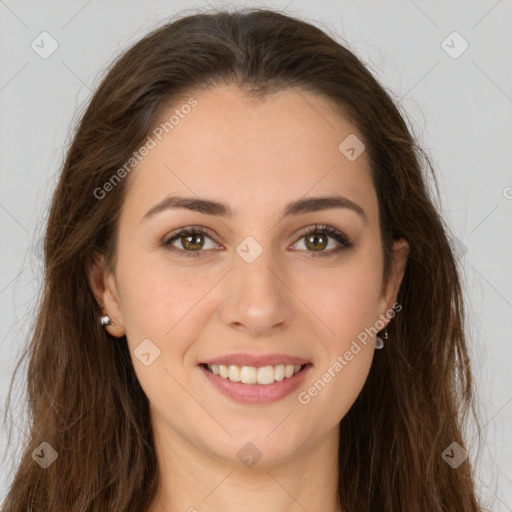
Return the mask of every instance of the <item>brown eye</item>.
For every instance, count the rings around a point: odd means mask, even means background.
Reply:
[[[321,233],[313,233],[306,236],[305,237],[306,242],[306,246],[314,251],[319,251],[324,250],[328,243],[328,238],[325,234]]]
[[[204,244],[203,234],[194,234],[190,235],[188,234],[183,236],[179,237],[182,245],[185,249],[193,250],[197,250],[201,249]]]
[[[344,234],[329,226],[316,226],[312,228],[307,228],[301,231],[301,241],[304,240],[305,250],[311,256],[331,257],[335,255],[344,249],[353,247],[356,243],[349,240]],[[201,249],[210,249],[220,248],[215,243],[205,228],[191,226],[172,233],[161,241],[161,245],[166,249],[180,256],[193,257],[200,257],[203,253],[208,251]],[[205,247],[209,239],[214,246]],[[336,242],[333,247],[329,247],[331,240]]]
[[[218,247],[213,241],[211,237],[203,227],[188,227],[172,233],[161,242],[162,246],[167,250],[176,253],[180,256],[186,256],[199,257],[207,249],[216,248]],[[205,247],[205,243],[209,240],[211,241],[211,247]]]
[[[328,257],[333,256],[345,249],[355,246],[355,242],[350,241],[347,236],[332,227],[323,225],[323,226],[316,225],[312,228],[308,228],[301,230],[300,234],[306,248],[306,252],[313,257]],[[331,246],[330,250],[326,250],[330,243],[330,239],[334,240],[338,244],[334,243],[333,249]]]

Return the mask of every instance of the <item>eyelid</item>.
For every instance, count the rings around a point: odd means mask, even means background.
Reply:
[[[163,239],[163,241],[168,242],[172,239],[181,236],[185,235],[189,233],[199,233],[204,234],[212,238],[212,232],[207,228],[203,226],[197,225],[184,226],[186,227],[179,228],[167,234]]]

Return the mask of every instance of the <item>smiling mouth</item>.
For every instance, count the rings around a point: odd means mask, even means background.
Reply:
[[[294,376],[305,369],[310,363],[302,365],[270,365],[259,367],[231,365],[207,364],[202,363],[201,366],[213,374],[229,381],[245,384],[253,384],[268,385],[288,379]]]

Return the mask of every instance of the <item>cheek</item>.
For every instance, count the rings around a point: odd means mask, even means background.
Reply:
[[[381,282],[381,261],[362,250],[358,255],[348,260],[342,268],[325,272],[325,278],[315,280],[316,286],[303,289],[314,311],[322,321],[322,327],[317,333],[324,352],[311,380],[314,387],[304,390],[307,395],[305,400],[315,401],[317,407],[333,410],[328,413],[333,421],[339,420],[348,410],[359,394],[368,375],[374,353],[375,322],[379,319],[378,310]]]
[[[346,344],[366,328],[372,326],[378,317],[378,307],[381,283],[380,266],[374,262],[369,262],[358,255],[352,258],[339,268],[324,269],[320,272],[317,270],[304,277],[305,273],[299,272],[296,277],[297,288],[301,290],[300,295],[304,301],[328,329],[323,331],[322,337],[334,348],[342,349]]]
[[[191,268],[180,268],[161,261],[152,261],[151,257],[144,258],[127,258],[118,262],[118,278],[122,302],[123,316],[128,331],[144,334],[141,330],[147,330],[161,337],[168,331],[193,308],[207,291],[211,280],[205,275],[201,274],[198,279],[198,271]]]
[[[331,418],[333,424],[338,423],[347,413],[359,395],[366,381],[372,362],[373,350],[369,345],[365,346],[359,343],[359,348],[355,347],[339,355],[333,364],[329,365],[308,391],[311,395],[318,389],[317,399],[319,400],[317,406],[325,411]],[[347,357],[348,353],[352,354],[350,361]]]
[[[321,416],[325,425],[333,426],[345,416],[359,395],[368,377],[374,354],[373,341],[368,337],[362,342],[357,336],[360,332],[359,326],[362,322],[360,318],[354,318],[346,317],[346,322],[342,317],[337,325],[341,331],[332,341],[324,343],[327,353],[317,365],[306,386],[300,389],[297,398],[299,403],[313,416]]]
[[[201,325],[197,315],[200,309],[196,305],[208,289],[209,281],[201,279],[196,284],[183,272],[177,271],[169,265],[151,262],[151,258],[146,257],[145,261],[127,258],[118,262],[117,272],[121,295],[123,320],[133,364],[138,380],[151,402],[161,405],[161,400],[169,400],[170,396],[175,406],[185,412],[190,405],[177,382],[183,382],[186,377],[184,363],[185,355],[192,341],[198,337]],[[149,364],[145,365],[141,354],[150,352]]]

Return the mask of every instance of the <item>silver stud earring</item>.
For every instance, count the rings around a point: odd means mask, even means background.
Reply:
[[[100,321],[101,325],[105,327],[105,326],[109,326],[114,325],[114,323],[108,315],[104,316],[101,316]]]
[[[377,335],[375,348],[378,349],[382,349],[384,346],[384,341],[388,339],[388,337],[387,326],[384,331],[384,336],[384,340],[381,337]]]

